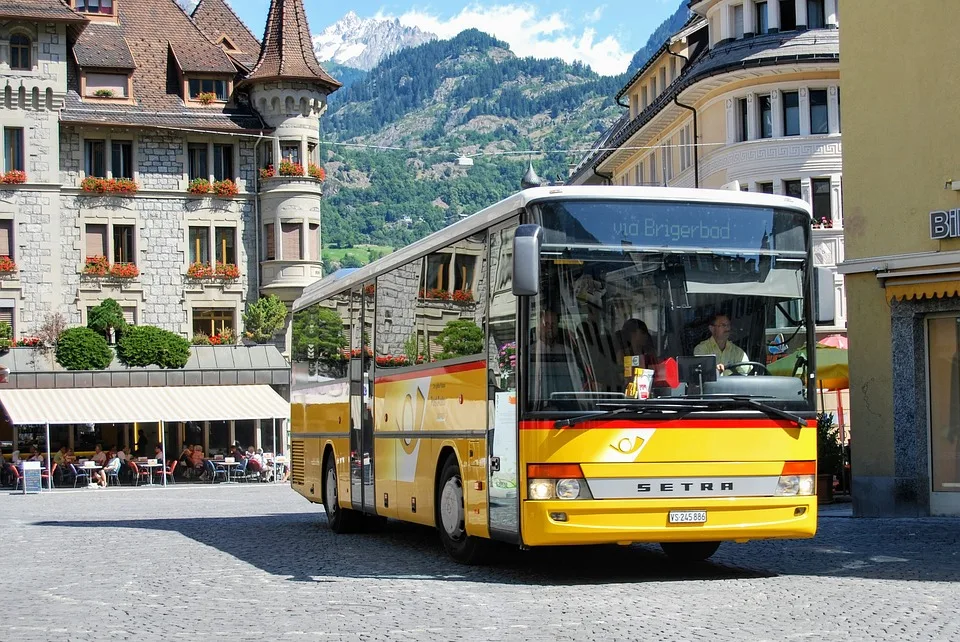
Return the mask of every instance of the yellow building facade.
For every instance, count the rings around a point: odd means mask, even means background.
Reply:
[[[954,30],[960,19],[960,4],[954,0],[931,0],[920,6],[900,0],[875,0],[843,3],[845,25],[841,41],[844,104],[846,260],[839,269],[846,277],[849,312],[852,411],[858,419],[852,447],[854,513],[863,516],[960,514],[960,237],[960,153],[955,142],[960,138],[960,81],[951,64],[960,59],[960,44]]]

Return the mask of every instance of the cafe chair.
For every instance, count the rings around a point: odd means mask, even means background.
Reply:
[[[223,481],[227,481],[227,472],[222,468],[217,467],[213,461],[207,458],[204,462],[206,470],[210,478],[210,483],[214,483],[218,477],[223,477]]]
[[[74,488],[76,488],[79,481],[83,479],[85,484],[89,484],[89,474],[86,472],[81,472],[82,469],[78,469],[73,463],[69,464],[74,477]]]
[[[168,477],[171,484],[175,484],[174,472],[179,461],[173,460],[170,464],[162,469],[158,469],[156,473],[159,476],[164,475]]]
[[[51,479],[51,475],[55,474],[57,469],[58,464],[53,462],[50,472],[42,471],[41,474],[41,483],[42,487],[47,487],[52,488],[56,486],[56,485],[53,479]]]
[[[17,466],[13,465],[9,465],[8,469],[14,482],[14,490],[20,489],[23,483],[23,478]]]
[[[246,471],[249,460],[243,459],[238,466],[233,467],[231,478],[235,481],[246,481]]]
[[[119,469],[115,471],[107,471],[107,483],[108,487],[113,481],[116,486],[120,486]]]

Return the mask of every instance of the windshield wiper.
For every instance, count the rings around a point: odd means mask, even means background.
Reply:
[[[765,413],[790,422],[795,424],[802,429],[807,425],[806,420],[802,417],[793,413],[777,408],[752,397],[744,396],[731,396],[722,398],[710,400],[720,403],[732,401],[750,406]]]
[[[555,423],[555,428],[572,427],[584,422],[594,420],[606,420],[616,415],[625,414],[636,414],[641,415],[653,412],[662,414],[666,411],[672,412],[668,419],[674,420],[681,418],[693,412],[709,410],[709,405],[684,403],[667,403],[652,401],[622,406],[618,405],[615,409],[583,415],[567,419],[558,419]],[[614,404],[598,404],[599,407],[610,406]]]

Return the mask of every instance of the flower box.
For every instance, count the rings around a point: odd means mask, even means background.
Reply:
[[[269,165],[265,168],[261,168],[259,171],[260,179],[263,180],[275,177],[276,175],[276,171],[273,165]]]
[[[20,170],[10,170],[0,176],[0,184],[11,185],[26,183],[27,178],[25,172]]]
[[[233,280],[239,278],[240,274],[239,268],[235,264],[223,263],[216,263],[215,274],[218,279],[229,280]]]
[[[88,193],[105,194],[112,194],[122,196],[129,196],[137,193],[139,186],[135,181],[126,178],[112,179],[107,179],[96,177],[88,177],[81,181],[80,188],[81,190]]]
[[[110,275],[113,277],[123,279],[130,279],[137,278],[140,274],[138,267],[132,263],[114,263],[110,269]]]
[[[204,178],[197,178],[190,181],[187,190],[189,193],[197,195],[204,195],[210,192],[211,184],[209,180]]]
[[[229,179],[226,179],[214,182],[211,186],[213,193],[220,197],[231,197],[237,195],[239,190],[235,182]]]
[[[110,267],[107,257],[103,256],[88,256],[85,261],[85,265],[83,269],[83,274],[90,276],[105,276],[109,273]]]
[[[203,105],[210,105],[217,99],[217,95],[213,92],[202,92],[196,96],[196,100]]]
[[[301,164],[283,160],[279,166],[279,174],[282,176],[304,176],[305,174],[303,166]]]
[[[38,337],[24,337],[18,340],[17,340],[15,345],[18,347],[26,347],[35,348],[41,344],[41,339]]]
[[[312,163],[308,164],[308,175],[313,178],[321,182],[325,180],[325,170],[321,167]]]
[[[196,280],[220,280],[225,281],[238,279],[240,275],[239,267],[234,264],[226,264],[217,262],[213,265],[207,263],[197,262],[189,266],[187,272],[187,277]]]
[[[18,267],[16,263],[8,256],[0,256],[0,273],[12,273],[17,271]]]

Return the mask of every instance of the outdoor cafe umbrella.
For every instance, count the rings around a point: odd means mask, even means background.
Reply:
[[[816,364],[816,382],[818,387],[823,390],[841,390],[849,388],[848,350],[822,345],[817,345],[815,354]],[[769,373],[776,376],[797,376],[804,379],[807,369],[807,348],[802,348],[789,355],[778,360],[767,366]]]

